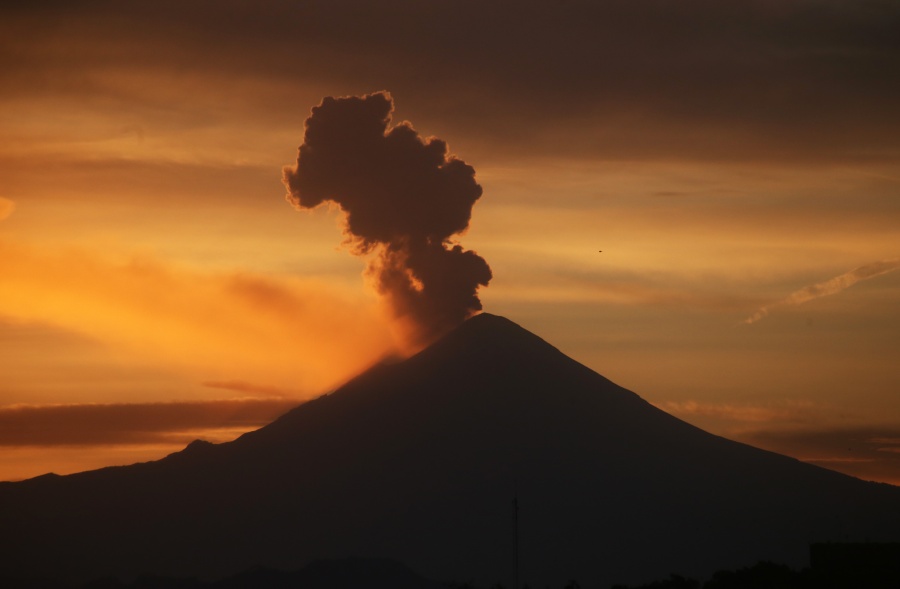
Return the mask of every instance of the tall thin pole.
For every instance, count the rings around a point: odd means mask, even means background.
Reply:
[[[519,508],[518,503],[517,492],[514,496],[513,505],[513,589],[518,589],[519,585],[519,571],[518,520],[518,514]]]

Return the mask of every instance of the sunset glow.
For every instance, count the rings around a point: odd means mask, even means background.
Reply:
[[[487,260],[494,277],[472,279],[485,310],[512,319],[601,374],[672,414],[709,431],[869,480],[900,484],[900,130],[896,32],[900,11],[885,3],[868,12],[848,1],[805,12],[800,3],[685,3],[645,14],[627,2],[576,2],[553,8],[469,2],[455,12],[413,3],[354,5],[349,16],[327,3],[226,4],[212,12],[201,3],[100,3],[0,9],[3,65],[0,113],[0,481],[157,459],[199,438],[222,442],[264,424],[302,401],[322,394],[404,346],[396,315],[363,276],[376,251],[355,258],[343,234],[347,221],[336,205],[298,211],[286,200],[281,168],[295,165],[307,117],[324,98],[389,92],[394,101],[393,125],[409,120],[425,142],[433,135],[448,143],[447,161],[464,160],[483,190],[468,223],[442,236]]]

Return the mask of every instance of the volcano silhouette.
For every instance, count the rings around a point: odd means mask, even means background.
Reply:
[[[173,575],[223,576],[257,565],[293,569],[316,558],[377,557],[396,559],[431,579],[509,584],[512,576],[512,499],[518,496],[520,578],[532,586],[560,586],[570,578],[588,587],[661,578],[673,572],[698,576],[767,559],[798,566],[807,564],[809,542],[836,540],[896,541],[900,535],[900,487],[863,481],[706,433],[657,409],[504,318],[481,313],[409,360],[374,367],[334,392],[297,407],[269,425],[227,444],[196,443],[159,461],[59,477],[52,474],[17,483],[0,483],[0,573],[78,580],[146,572]]]

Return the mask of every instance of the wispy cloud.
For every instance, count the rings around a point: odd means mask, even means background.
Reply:
[[[181,142],[171,147],[189,153],[193,135],[204,136],[210,120],[228,118],[236,129],[243,121],[292,121],[298,94],[309,93],[309,87],[355,87],[356,71],[370,72],[371,79],[388,82],[398,94],[414,96],[419,107],[456,117],[442,125],[461,128],[461,134],[503,146],[493,152],[518,153],[534,150],[632,160],[649,156],[751,157],[782,161],[785,157],[876,157],[895,153],[897,89],[883,75],[895,56],[897,2],[849,2],[828,3],[829,10],[808,11],[804,2],[679,2],[666,4],[666,13],[645,14],[643,2],[569,2],[555,14],[559,26],[545,27],[545,2],[516,2],[517,27],[505,27],[509,17],[507,3],[466,3],[478,7],[478,19],[467,12],[442,10],[441,3],[383,0],[377,4],[367,2],[269,2],[265,11],[251,12],[250,4],[227,2],[213,14],[201,2],[101,3],[56,10],[65,26],[33,26],[44,22],[39,6],[23,6],[4,13],[4,41],[19,58],[3,65],[8,78],[18,82],[6,100],[32,117],[8,117],[7,126],[47,120],[48,107],[72,127],[102,110],[116,114],[131,106],[118,135],[134,137],[133,120],[154,129],[142,143],[152,145],[156,136],[172,126],[159,123],[160,116],[185,119],[205,133],[172,133]],[[227,142],[228,149],[248,150],[248,134]],[[422,71],[440,71],[443,83],[422,83]],[[85,84],[86,77],[102,75],[103,84]],[[296,68],[296,55],[314,56]],[[469,42],[460,44],[457,33],[464,29]],[[346,22],[366,23],[367,27],[345,27]],[[587,77],[581,63],[592,63]],[[584,59],[572,62],[573,49]]]
[[[0,198],[0,220],[6,219],[12,214],[15,209],[15,203],[11,200],[1,197]]]
[[[302,392],[274,386],[257,384],[238,380],[228,380],[226,381],[206,381],[201,384],[206,387],[242,393],[249,396],[267,398],[297,398],[301,396]]]
[[[693,417],[706,417],[737,424],[751,424],[779,422],[790,422],[794,423],[809,420],[809,413],[815,408],[812,403],[803,401],[783,402],[776,405],[757,405],[725,403],[706,403],[693,400],[686,401],[671,401],[661,404],[659,407],[675,415],[689,419]]]
[[[392,347],[382,314],[371,304],[336,286],[290,276],[234,272],[205,273],[144,255],[118,260],[96,251],[41,247],[0,239],[0,259],[4,260],[0,280],[0,309],[11,320],[41,323],[83,335],[164,366],[172,366],[211,381],[261,381],[273,386],[302,389],[307,397],[364,369]]]
[[[900,258],[892,258],[871,263],[854,269],[823,282],[808,286],[792,293],[787,297],[783,299],[762,307],[742,322],[745,324],[752,324],[769,315],[771,310],[778,307],[799,305],[815,299],[836,294],[859,282],[892,272],[900,268]]]
[[[811,427],[790,429],[786,428],[776,429],[764,427],[735,437],[739,440],[770,450],[792,456],[804,461],[820,465],[864,479],[888,482],[900,486],[900,427],[886,425],[869,427]]]
[[[782,401],[768,404],[719,403],[688,400],[662,403],[658,407],[712,432],[735,440],[864,479],[900,485],[900,427],[895,425],[869,426],[823,423],[823,405],[803,400]]]
[[[232,438],[241,433],[261,427],[297,405],[298,401],[278,399],[227,399],[223,400],[152,403],[14,405],[0,408],[0,447],[39,446],[79,446],[140,445],[164,443],[184,444],[199,437],[221,441],[222,436]]]

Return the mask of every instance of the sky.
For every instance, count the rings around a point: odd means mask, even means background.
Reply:
[[[385,131],[410,127],[424,144],[436,138],[446,143],[445,161],[464,161],[480,189],[468,222],[441,237],[486,260],[492,277],[476,291],[484,310],[510,319],[658,407],[707,431],[869,480],[900,483],[900,102],[900,5],[892,0],[470,1],[159,2],[11,2],[0,13],[0,481],[157,459],[199,438],[220,442],[261,426],[302,401],[329,391],[376,361],[416,348],[372,268],[384,267],[383,246],[346,233],[347,219],[337,200],[306,207],[282,180],[283,167],[297,166],[306,121],[325,98],[383,94],[392,100]]]

